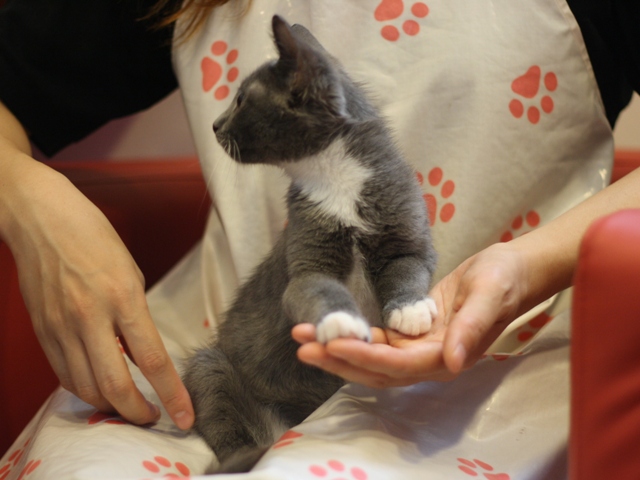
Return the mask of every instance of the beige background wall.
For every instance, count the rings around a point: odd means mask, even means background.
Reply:
[[[635,94],[630,106],[623,111],[614,131],[614,136],[617,148],[634,149],[640,150],[640,96]]]

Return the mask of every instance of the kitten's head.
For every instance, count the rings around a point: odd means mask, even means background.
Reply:
[[[233,159],[242,163],[265,163],[276,164],[287,161],[294,161],[322,150],[334,139],[338,130],[348,118],[346,90],[352,90],[351,83],[334,58],[327,53],[307,29],[298,25],[291,27],[280,17],[274,16],[272,22],[274,41],[279,53],[279,58],[260,67],[244,80],[230,106],[212,125],[218,141]]]

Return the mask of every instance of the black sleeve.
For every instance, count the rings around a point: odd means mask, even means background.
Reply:
[[[153,30],[151,20],[142,20],[153,0],[132,0],[9,0],[0,9],[0,99],[21,122],[30,135],[33,142],[47,155],[51,155],[63,147],[82,138],[110,120],[147,108],[175,89],[177,84],[171,63],[171,29]]]
[[[594,70],[610,124],[614,125],[621,110],[627,106],[634,90],[640,93],[640,0],[567,0],[580,26]]]

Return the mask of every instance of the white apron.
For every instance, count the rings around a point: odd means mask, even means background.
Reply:
[[[238,285],[271,248],[285,221],[284,196],[289,181],[274,167],[236,166],[216,143],[211,124],[227,106],[243,77],[275,54],[269,25],[274,12],[308,27],[329,52],[337,56],[354,79],[365,83],[396,133],[403,152],[416,169],[431,215],[433,238],[439,254],[438,280],[475,252],[495,242],[506,241],[533,230],[607,185],[614,151],[611,134],[581,34],[565,0],[421,0],[414,2],[398,0],[254,0],[246,10],[236,2],[218,9],[195,36],[174,48],[174,63],[213,205],[203,242],[148,294],[149,305],[171,355],[177,360],[211,333]],[[564,293],[514,322],[492,347],[487,357],[452,383],[430,383],[381,391],[348,384],[308,419],[281,438],[250,474],[228,478],[267,479],[461,479],[474,477],[498,480],[565,478],[569,402],[568,343],[569,323],[568,300]],[[179,433],[166,416],[153,428],[140,428],[103,415],[62,390],[56,392],[0,463],[0,479],[15,478],[23,469],[32,478],[100,478],[139,478],[200,474],[215,458],[199,438]],[[158,404],[157,397],[135,367],[131,368],[142,391]]]

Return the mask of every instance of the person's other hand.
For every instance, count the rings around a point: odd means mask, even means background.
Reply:
[[[149,313],[144,292],[143,276],[121,240],[102,212],[84,197],[66,178],[43,165],[26,160],[19,167],[29,170],[22,175],[22,182],[13,182],[13,201],[9,203],[13,220],[6,236],[18,267],[20,286],[38,338],[62,386],[101,411],[116,411],[132,423],[144,424],[156,421],[160,414],[158,407],[147,401],[135,385],[117,342],[118,336],[129,355],[152,385],[173,421],[182,429],[189,428],[193,421],[193,408],[188,394],[163,344]]]
[[[350,381],[374,387],[402,386],[429,380],[443,381],[453,379],[464,369],[475,363],[512,320],[532,306],[527,303],[527,273],[521,253],[507,244],[496,244],[468,259],[438,283],[429,294],[436,300],[438,314],[429,333],[416,337],[408,337],[389,329],[373,328],[373,339],[371,343],[350,339],[337,339],[323,345],[315,341],[315,327],[310,324],[297,325],[292,331],[293,338],[302,344],[298,351],[300,361],[316,366]]]

